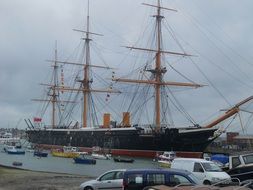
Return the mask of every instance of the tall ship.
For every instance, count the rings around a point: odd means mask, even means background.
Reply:
[[[113,94],[124,93],[120,90],[115,90],[112,85],[106,89],[97,89],[94,87],[95,79],[92,74],[95,69],[111,69],[107,66],[93,65],[91,62],[91,53],[90,45],[92,41],[91,37],[98,34],[90,31],[89,16],[89,7],[88,9],[86,30],[75,30],[83,33],[84,47],[82,52],[84,56],[80,63],[57,60],[57,51],[55,51],[55,58],[53,61],[53,79],[51,84],[42,84],[49,89],[48,95],[49,99],[36,99],[36,101],[44,102],[48,105],[52,105],[52,118],[50,126],[41,126],[41,118],[34,118],[35,124],[28,120],[26,120],[28,127],[26,131],[29,142],[48,148],[54,148],[64,146],[74,146],[86,151],[92,151],[94,147],[98,147],[115,155],[122,155],[146,157],[154,157],[158,152],[169,151],[174,151],[191,156],[196,155],[203,152],[207,146],[219,136],[222,132],[217,125],[221,122],[231,117],[239,112],[239,107],[252,99],[252,96],[240,102],[213,121],[203,126],[193,123],[188,127],[176,127],[173,122],[169,122],[170,118],[169,99],[170,87],[195,88],[203,87],[203,85],[192,82],[176,82],[166,81],[166,55],[185,57],[192,56],[189,54],[165,50],[163,46],[163,37],[162,26],[164,17],[161,11],[177,11],[175,10],[161,6],[161,1],[157,0],[157,4],[143,4],[156,10],[154,17],[155,21],[154,36],[152,45],[148,48],[129,46],[125,46],[132,51],[140,51],[140,53],[146,53],[151,57],[151,61],[147,61],[143,66],[138,67],[140,76],[134,78],[118,77],[112,76],[112,83],[135,86],[136,93],[132,93],[133,97],[128,97],[130,104],[123,107],[122,116],[119,122],[112,122],[110,113],[103,113],[103,125],[95,124],[99,120],[96,115],[100,110],[95,105],[95,101],[94,94],[104,94],[109,97]],[[82,124],[69,122],[68,125],[62,121],[65,117],[58,105],[66,103],[71,104],[76,104],[76,100],[61,100],[60,95],[63,91],[67,93],[77,93],[82,95],[81,109],[82,117]],[[73,65],[81,68],[78,73],[82,76],[76,77],[75,82],[78,82],[78,87],[69,87],[58,81],[57,76],[57,70],[59,70],[59,64]],[[132,124],[132,118],[138,118],[145,124],[137,123]],[[154,117],[151,119],[140,114],[145,113]],[[179,104],[178,109],[182,106]],[[57,119],[57,114],[60,119]]]

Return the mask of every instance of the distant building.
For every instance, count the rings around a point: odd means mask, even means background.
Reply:
[[[239,136],[239,133],[237,132],[227,132],[226,135],[227,139],[227,143],[230,144],[234,142],[234,138],[237,136]]]
[[[244,150],[245,149],[253,148],[253,136],[251,135],[237,135],[239,136],[235,136],[233,139],[234,144],[237,144],[240,148]]]
[[[216,139],[213,143],[211,143],[207,149],[208,151],[215,152],[225,152],[244,151],[253,151],[253,135],[241,135],[237,132],[227,132],[226,135],[226,137],[220,137]]]

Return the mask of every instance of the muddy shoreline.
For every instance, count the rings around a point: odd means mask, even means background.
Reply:
[[[86,176],[66,174],[55,173],[41,172],[27,170],[19,169],[11,167],[0,166],[0,190],[61,190],[65,189],[72,190],[78,190],[81,183],[83,182],[94,178]]]

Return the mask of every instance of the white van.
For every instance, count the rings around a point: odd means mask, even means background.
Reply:
[[[216,164],[210,161],[205,160],[205,159],[185,158],[176,158],[172,161],[171,166],[171,168],[180,169],[186,170],[191,172],[205,184],[208,185],[216,183],[220,181],[224,181],[224,183],[228,183],[231,181],[231,177],[225,172],[220,169]]]

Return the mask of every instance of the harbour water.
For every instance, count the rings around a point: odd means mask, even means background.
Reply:
[[[75,164],[71,158],[66,158],[54,157],[50,154],[48,154],[48,157],[43,158],[35,157],[32,152],[26,152],[25,155],[11,155],[4,152],[2,146],[0,146],[0,165],[9,166],[13,167],[12,163],[16,161],[21,162],[23,164],[20,168],[36,171],[52,172],[61,173],[74,174],[87,176],[96,177],[105,172],[109,170],[115,169],[126,168],[126,169],[131,168],[156,168],[159,166],[154,162],[150,159],[135,158],[134,163],[116,163],[112,158],[108,160],[97,160],[96,165]]]

